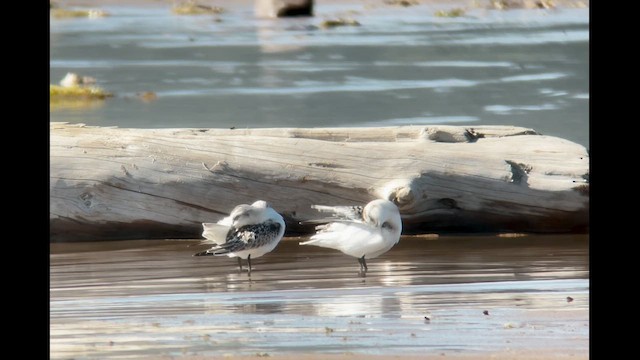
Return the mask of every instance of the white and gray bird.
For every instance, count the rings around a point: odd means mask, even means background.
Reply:
[[[272,251],[279,243],[285,233],[285,223],[283,217],[278,213],[266,202],[261,199],[250,205],[244,204],[237,205],[228,216],[215,223],[203,223],[203,231],[202,236],[206,238],[202,243],[216,244],[211,248],[193,255],[196,256],[222,256],[237,257],[240,270],[242,270],[242,264],[241,259],[246,259],[248,264],[248,274],[251,274],[251,260],[262,256]]]
[[[314,223],[320,222],[325,224],[316,226],[316,233],[307,241],[299,243],[301,245],[312,245],[339,250],[345,254],[358,258],[361,273],[366,273],[367,269],[366,258],[375,258],[386,252],[399,242],[402,226],[402,222],[398,208],[393,202],[383,199],[378,199],[370,202],[365,206],[332,206],[312,205],[312,208],[322,212],[331,212],[333,217],[308,221]]]

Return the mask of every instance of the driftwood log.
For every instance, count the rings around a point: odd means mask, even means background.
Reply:
[[[200,238],[202,222],[217,221],[239,203],[250,203],[258,199],[266,200],[286,218],[288,234],[309,233],[313,228],[298,223],[318,216],[311,204],[336,205],[364,204],[375,198],[388,198],[399,206],[403,219],[404,233],[433,232],[583,232],[588,230],[589,190],[589,156],[585,147],[562,138],[540,135],[531,129],[505,126],[410,126],[375,128],[189,129],[129,129],[50,123],[50,233],[52,241],[63,241],[173,237]]]

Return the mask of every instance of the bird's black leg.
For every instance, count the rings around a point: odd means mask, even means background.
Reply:
[[[251,269],[252,271],[250,256],[249,254],[247,258],[248,266],[248,273],[249,277],[251,274]]]
[[[239,269],[240,272],[242,272],[242,265],[241,258],[239,257],[237,257]]]
[[[360,265],[360,270],[359,272],[360,276],[366,276],[367,269],[366,260],[365,262],[365,257],[363,254],[363,257],[357,259]]]

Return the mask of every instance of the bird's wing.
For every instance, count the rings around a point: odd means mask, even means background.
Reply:
[[[311,205],[311,208],[318,210],[319,212],[330,213],[332,214],[328,217],[320,218],[301,221],[301,224],[314,224],[325,223],[335,221],[362,221],[363,206],[335,206],[315,205]]]
[[[317,232],[307,241],[299,243],[302,245],[311,245],[339,250],[352,256],[359,257],[377,250],[383,247],[385,242],[384,238],[379,230],[366,224],[354,222],[333,222],[328,224],[317,227]]]
[[[232,228],[229,232],[226,238],[226,242],[209,250],[214,255],[224,255],[238,251],[261,247],[276,240],[281,230],[281,224],[272,221],[268,221],[263,223],[257,224],[246,225],[239,228]]]

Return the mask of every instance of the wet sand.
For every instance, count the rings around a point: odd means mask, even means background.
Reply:
[[[536,351],[528,351],[522,350],[498,352],[487,354],[457,354],[453,355],[443,353],[435,355],[415,355],[411,356],[395,355],[363,355],[351,354],[339,355],[317,354],[301,354],[278,356],[269,356],[268,359],[291,360],[410,360],[433,359],[464,360],[482,359],[501,360],[510,360],[514,359],[523,360],[571,359],[588,359],[588,355],[570,354],[564,354],[561,350],[547,349]],[[263,358],[257,354],[253,356],[229,356],[219,357],[197,356],[164,357],[158,359],[204,360],[216,360],[220,359],[245,360],[253,360]]]
[[[268,357],[275,359],[405,359],[430,358],[477,359],[545,359],[558,358],[587,359],[589,350],[589,284],[588,239],[587,235],[548,235],[511,238],[477,236],[428,238],[406,237],[386,255],[370,260],[367,277],[359,277],[357,260],[328,249],[297,246],[298,238],[286,238],[273,253],[255,260],[252,276],[238,272],[235,259],[224,257],[194,257],[190,255],[202,248],[195,240],[125,241],[97,243],[51,244],[50,331],[51,358],[56,359],[153,359],[251,359]]]
[[[280,356],[269,356],[268,359],[291,360],[410,360],[433,359],[462,360],[484,359],[499,360],[511,360],[515,359],[522,360],[572,359],[588,359],[588,355],[570,354],[564,354],[560,351],[552,349],[546,349],[539,351],[525,351],[523,350],[499,352],[487,354],[457,354],[453,355],[443,353],[435,355],[415,355],[411,356],[395,355],[360,355],[354,354],[338,355],[316,354],[300,354]],[[235,360],[252,360],[264,358],[255,354],[254,356],[228,356],[220,357],[198,356],[162,357],[158,359],[204,360],[216,360],[220,359]]]

